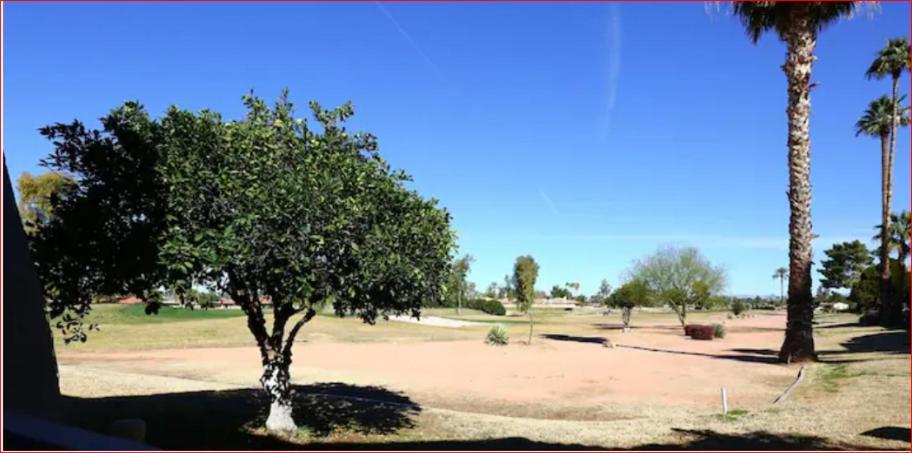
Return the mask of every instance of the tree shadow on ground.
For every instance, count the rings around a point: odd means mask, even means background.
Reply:
[[[862,432],[861,435],[866,436],[890,440],[905,441],[912,441],[912,433],[909,428],[891,426],[887,427],[882,427]]]
[[[762,450],[772,451],[801,450],[871,450],[875,448],[837,443],[817,436],[794,434],[784,434],[761,431],[734,434],[722,433],[710,430],[693,430],[673,428],[675,434],[682,437],[682,442],[673,442],[665,444],[646,444],[635,447],[636,450]]]
[[[578,336],[559,334],[543,334],[539,337],[546,339],[558,341],[565,341],[585,343],[594,344],[606,344],[608,340],[603,337]]]
[[[681,351],[646,347],[629,345],[623,345],[619,344],[617,347],[627,348],[645,351],[671,354],[700,356],[718,359],[732,360],[744,362],[754,363],[779,364],[778,357],[759,354],[742,353],[732,354],[717,354],[686,351]]]
[[[645,325],[631,324],[629,328],[632,330],[643,330],[647,329],[652,330],[659,330],[663,331],[680,332],[683,336],[683,328],[679,325]],[[595,323],[591,326],[599,330],[623,330],[624,326],[622,323]]]
[[[68,422],[86,429],[104,433],[111,422],[118,419],[143,419],[147,425],[147,444],[166,449],[246,449],[301,448],[299,444],[253,432],[264,425],[269,402],[260,389],[239,389],[237,390],[189,392],[135,396],[92,398],[66,397],[64,401]],[[299,427],[317,439],[330,435],[389,435],[414,426],[413,418],[421,412],[421,407],[403,394],[380,387],[351,385],[340,383],[321,383],[312,385],[294,386],[294,417]]]

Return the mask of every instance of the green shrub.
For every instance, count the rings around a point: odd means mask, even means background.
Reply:
[[[502,303],[496,300],[488,299],[475,299],[466,301],[465,308],[479,310],[485,313],[498,316],[502,316],[506,314],[506,310]]]
[[[747,304],[739,299],[735,299],[731,305],[731,311],[735,316],[739,316],[748,309]]]
[[[485,344],[500,346],[507,345],[509,341],[509,336],[507,330],[503,326],[499,324],[495,324],[491,328],[486,335],[485,340]]]
[[[726,329],[724,325],[725,324],[723,324],[718,323],[713,325],[714,329],[713,337],[717,338],[724,338],[726,334]]]

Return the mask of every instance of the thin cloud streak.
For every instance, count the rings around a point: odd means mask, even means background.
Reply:
[[[557,217],[560,217],[561,215],[552,200],[547,196],[543,190],[539,189],[539,194],[542,199],[551,212]]]
[[[402,37],[407,41],[410,46],[429,67],[433,71],[435,75],[441,82],[448,83],[447,79],[439,68],[427,54],[422,49],[413,38],[395,18],[389,10],[379,1],[374,2],[377,7],[391,23]]]

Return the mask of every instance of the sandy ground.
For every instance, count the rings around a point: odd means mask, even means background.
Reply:
[[[781,313],[728,322],[728,336],[723,340],[699,341],[685,338],[674,324],[642,326],[626,334],[608,328],[591,337],[561,337],[558,332],[539,332],[531,346],[517,340],[505,347],[489,346],[480,341],[345,343],[315,341],[296,344],[292,375],[295,383],[340,382],[362,385],[380,385],[406,394],[415,400],[434,407],[459,410],[465,407],[543,405],[607,406],[670,405],[706,409],[720,405],[720,387],[727,387],[730,407],[747,408],[766,406],[793,380],[797,368],[775,364],[769,348],[780,344],[785,320]],[[146,381],[137,392],[196,390],[204,386],[213,389],[255,386],[262,368],[255,347],[169,349],[152,351],[60,354],[61,383],[64,393],[86,396],[122,395],[130,391],[118,385],[95,385],[89,388],[77,384],[89,375],[100,381],[122,382],[117,373],[146,375]],[[609,337],[617,347],[605,348],[599,341]]]
[[[463,327],[476,325],[480,324],[475,322],[452,319],[434,316],[423,316],[419,319],[412,317],[403,315],[401,316],[393,316],[389,318],[392,321],[405,322],[438,327],[458,328]]]

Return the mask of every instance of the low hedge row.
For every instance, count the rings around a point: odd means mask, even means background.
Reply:
[[[464,306],[465,308],[479,310],[485,313],[498,316],[502,316],[506,314],[506,310],[502,303],[496,300],[486,299],[474,299],[472,300],[468,300]]]

